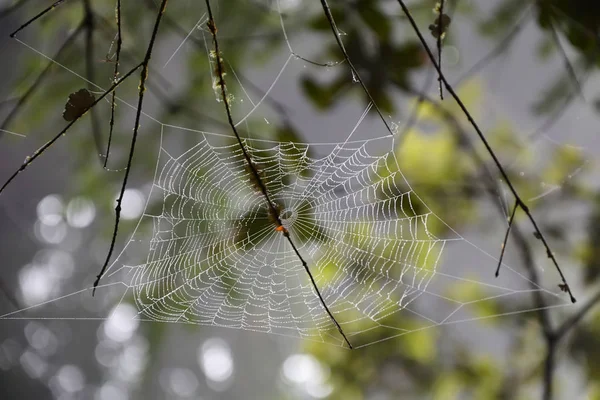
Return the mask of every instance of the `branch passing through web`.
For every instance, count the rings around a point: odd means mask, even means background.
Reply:
[[[342,328],[327,305],[306,262],[300,253],[289,233],[284,227],[277,208],[270,198],[267,188],[262,180],[259,173],[243,143],[240,137],[232,117],[231,111],[226,91],[226,87],[224,79],[224,68],[220,53],[217,35],[217,29],[210,4],[210,0],[206,0],[208,15],[208,28],[212,35],[215,48],[215,55],[217,70],[217,82],[220,88],[222,100],[226,110],[228,121],[242,151],[249,168],[266,201],[269,210],[269,214],[276,220],[277,229],[280,230],[292,248],[308,275],[312,285],[323,307],[350,349],[354,348],[344,333]]]

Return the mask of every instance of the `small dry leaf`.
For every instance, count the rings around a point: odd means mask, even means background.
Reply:
[[[63,114],[63,118],[67,121],[72,121],[84,114],[93,104],[95,101],[95,97],[89,90],[85,89],[81,89],[76,92],[71,93],[65,107]]]
[[[437,17],[433,24],[429,25],[429,29],[433,37],[437,39],[441,31],[442,37],[443,38],[451,22],[451,18],[446,14],[442,14]]]
[[[558,286],[562,292],[568,292],[569,290],[569,286],[566,284],[558,284]]]

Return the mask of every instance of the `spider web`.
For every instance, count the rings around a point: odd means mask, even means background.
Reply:
[[[492,279],[495,258],[457,233],[427,207],[401,171],[397,154],[398,138],[387,136],[354,140],[353,135],[370,130],[361,126],[373,104],[369,104],[344,140],[336,143],[302,143],[245,137],[243,141],[281,215],[283,225],[295,242],[313,275],[323,299],[355,348],[429,327],[433,327],[480,319],[468,308],[505,298],[517,298],[538,290],[548,297],[549,307],[560,307],[567,304],[555,293],[534,284],[517,271],[504,264],[501,280]],[[212,132],[167,124],[146,115],[147,123],[160,127],[161,136],[155,174],[144,214],[121,254],[111,264],[100,288],[125,288],[119,302],[132,297],[138,309],[138,318],[147,321],[218,326],[304,338],[344,346],[344,341],[323,306],[301,262],[276,226],[240,149],[227,130]],[[307,63],[293,48],[278,1],[269,11],[279,18],[281,35],[289,51],[285,60],[260,100],[253,100],[235,73],[229,85],[241,99],[248,99],[251,105],[236,103],[237,126],[263,117],[264,101],[281,79],[289,80]],[[452,258],[466,249],[489,259],[489,263],[469,262],[452,263]],[[473,297],[447,289],[456,283],[474,285],[482,290]],[[1,319],[34,318],[35,306],[2,315]],[[206,20],[203,15],[187,36],[199,34],[206,44],[211,40],[200,27]],[[130,249],[144,247],[144,260],[136,263],[128,261]],[[49,302],[89,295],[89,287]],[[447,237],[434,236],[432,227],[446,226]],[[185,40],[169,55],[168,64],[184,46]],[[326,70],[344,66],[344,62],[328,62]],[[149,236],[141,227],[148,223],[153,227]],[[180,143],[193,141],[192,145],[182,148]],[[210,60],[210,48],[206,46],[206,55]]]

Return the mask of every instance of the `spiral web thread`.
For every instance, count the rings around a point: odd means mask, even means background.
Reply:
[[[162,214],[154,217],[154,233],[147,262],[136,269],[133,285],[136,301],[143,315],[154,320],[215,325],[340,341],[339,335],[333,335],[332,323],[320,302],[300,261],[269,217],[262,194],[252,190],[252,177],[238,145],[214,146],[206,138],[178,158],[163,152],[164,164],[157,175],[154,186],[163,196]],[[437,238],[428,231],[429,213],[418,215],[413,208],[414,193],[400,186],[403,181],[392,152],[380,158],[369,155],[365,143],[337,145],[326,158],[316,159],[307,156],[310,145],[281,143],[267,149],[257,149],[245,142],[257,166],[267,165],[261,172],[275,203],[280,207],[284,225],[306,258],[327,305],[350,336],[378,325],[386,317],[398,311],[426,290],[446,241]]]
[[[520,273],[505,265],[503,270],[513,281],[506,285],[480,277],[492,275],[494,257],[462,237],[435,215],[416,194],[400,170],[394,143],[391,151],[375,151],[376,145],[390,138],[350,141],[369,110],[371,103],[344,143],[320,144],[278,142],[246,138],[244,144],[279,210],[282,221],[309,267],[325,302],[354,346],[359,347],[424,328],[480,319],[465,311],[466,307],[509,296],[528,295],[533,291],[541,291],[555,301],[549,308],[568,305],[554,293],[535,285]],[[107,271],[106,282],[99,287],[123,286],[132,294],[139,311],[138,318],[153,321],[219,326],[312,339],[342,346],[344,342],[320,301],[300,261],[274,223],[237,143],[230,136],[164,124],[149,116],[144,116],[160,124],[163,133],[151,195],[141,222],[151,220],[153,228],[144,263],[128,265],[122,254],[137,240],[138,229]],[[451,242],[459,243],[490,259],[489,270],[482,271],[485,265],[439,267],[442,254]],[[240,81],[236,81],[253,107],[235,125],[243,124],[255,114],[290,64],[303,61],[293,49],[281,17],[282,34],[289,49],[289,56],[261,99],[253,102]],[[171,154],[163,136],[167,130],[188,132],[198,136],[197,143],[180,154]],[[475,284],[485,290],[475,300],[448,293],[448,286],[457,283]],[[431,224],[446,226],[450,238],[437,238],[430,230]],[[17,315],[36,306],[1,315],[1,319],[22,318]],[[85,288],[45,303],[88,292]],[[332,148],[324,157],[316,156],[325,145]],[[186,39],[206,20],[203,15]],[[152,204],[160,204],[160,212],[151,212]],[[46,57],[42,52],[19,40],[24,45]],[[57,62],[80,79],[86,79]],[[181,47],[182,43],[167,61],[171,61]]]

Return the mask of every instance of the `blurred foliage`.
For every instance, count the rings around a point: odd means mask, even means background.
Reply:
[[[494,319],[482,324],[494,335],[500,330],[511,337],[510,349],[504,358],[479,353],[447,327],[418,330],[424,325],[415,318],[393,314],[378,322],[391,326],[401,325],[416,332],[353,351],[307,341],[303,350],[314,355],[330,370],[331,399],[510,399],[533,398],[532,386],[540,384],[544,351],[535,314],[520,315],[516,320]],[[482,200],[489,201],[479,158],[489,160],[480,143],[467,144],[473,136],[455,103],[418,100],[417,123],[405,131],[399,146],[392,149],[400,168],[422,200],[414,199],[412,214],[423,214],[429,208],[455,229],[479,229],[482,219],[488,218],[478,210]],[[398,93],[415,95],[413,76],[428,67],[426,56],[398,10],[391,14],[385,1],[357,0],[330,3],[348,54],[376,103],[386,115],[396,112]],[[525,199],[541,195],[540,182],[561,187],[561,196],[572,201],[593,201],[585,239],[571,255],[575,260],[567,265],[580,268],[582,284],[596,288],[600,274],[600,203],[598,195],[590,195],[572,174],[585,168],[581,151],[562,145],[538,159],[523,147],[520,133],[505,120],[488,129],[490,141],[502,160],[513,160],[516,153],[520,155],[519,163],[508,167],[509,175]],[[159,104],[157,120],[180,125],[193,120],[194,126],[227,129],[221,103],[216,102],[211,75],[193,72],[211,70],[202,38],[208,40],[205,26],[190,40],[196,50],[185,54],[186,85],[176,92],[161,75],[161,65],[153,65],[149,83],[149,96]],[[90,113],[66,135],[78,171],[70,189],[97,200],[104,223],[101,228],[107,240],[112,230],[113,195],[123,175],[132,124],[132,113],[124,103],[117,104],[117,127],[108,167],[121,172],[103,173],[96,160],[104,148],[96,149],[91,135]],[[593,0],[549,0],[532,2],[536,24],[544,35],[536,50],[543,62],[557,49],[550,30],[555,29],[577,52],[576,70],[582,75],[600,66],[600,2]],[[224,35],[223,50],[227,63],[237,70],[244,66],[263,66],[284,43],[279,31],[279,19],[263,9],[268,2],[229,0],[219,2],[218,27]],[[341,54],[324,14],[309,7],[285,22],[299,31],[314,35],[323,43],[315,52],[315,62],[336,66],[333,78],[324,82],[309,73],[302,74],[299,85],[314,108],[331,113],[349,91],[368,102],[363,91],[341,60]],[[36,142],[42,143],[54,134],[43,129],[59,119],[69,94],[81,89],[82,82],[56,63],[8,129],[36,133]],[[559,360],[575,364],[589,381],[589,399],[600,399],[600,319],[597,312],[573,331]],[[154,18],[156,5],[151,1],[123,2],[124,48],[121,75],[142,58]],[[41,20],[31,43],[51,54],[57,50],[58,39],[71,35],[84,18],[81,3],[63,5]],[[105,88],[112,79],[113,64],[101,62],[115,35],[112,2],[93,2],[98,18],[93,43],[95,83]],[[478,25],[481,32],[496,40],[512,26],[529,4],[521,0],[504,0]],[[133,178],[139,182],[151,181],[157,154],[145,150],[158,146],[160,125],[144,117],[141,132],[145,145],[134,157]],[[190,2],[171,1],[162,29],[164,37],[182,38],[198,16],[186,14]],[[541,96],[533,111],[550,114],[572,96],[571,80],[565,71]],[[19,60],[20,78],[13,87],[10,96],[23,96],[46,65],[39,55],[28,55]],[[73,42],[53,59],[86,77],[84,36],[80,30]],[[460,87],[459,94],[477,119],[485,100],[481,82],[472,79]],[[282,123],[261,130],[262,137],[300,143],[302,133],[284,118]],[[484,299],[487,295],[483,287],[464,282],[448,287],[448,295],[466,302]],[[525,304],[505,304],[500,300],[477,301],[474,316],[483,318],[509,310],[526,308]],[[434,1],[411,2],[424,31],[433,18]],[[157,354],[166,332],[163,324],[147,325],[151,354]],[[266,207],[262,215],[236,232],[241,247],[247,235],[269,223]],[[541,226],[551,231],[553,243],[560,244],[568,240],[567,221]],[[132,104],[137,96],[137,75],[118,89],[118,95]],[[362,222],[345,234],[347,243],[360,247],[359,237],[373,228]],[[96,108],[102,124],[101,135],[106,138],[110,105],[103,103]],[[301,150],[291,148],[287,157],[291,168],[303,171]],[[436,220],[428,226],[433,236],[448,237],[448,226]],[[331,260],[324,259],[318,267],[325,282],[332,278]],[[391,335],[383,328],[369,332],[368,341],[375,342]],[[551,207],[544,200],[529,205],[541,215]],[[258,166],[265,181],[276,165],[267,163]],[[437,254],[419,260],[426,274]],[[225,273],[221,276],[224,287],[232,287],[236,277]],[[189,134],[179,145],[183,148],[191,147],[198,139]],[[238,83],[228,76],[230,91],[239,91]],[[453,16],[447,35],[462,20]],[[204,270],[208,265],[196,264],[189,274]],[[318,231],[323,229],[315,219],[306,222]],[[472,15],[474,9],[457,7],[457,12]],[[538,241],[530,234],[527,243],[537,247]],[[396,185],[408,190],[407,183],[397,180]],[[358,269],[361,260],[347,260]],[[325,243],[327,236],[324,231],[318,238]],[[152,210],[159,210],[162,204],[151,204]],[[148,374],[157,373],[151,362]],[[201,228],[210,231],[208,222]],[[276,185],[268,187],[276,194]],[[29,15],[36,7],[27,8]]]

